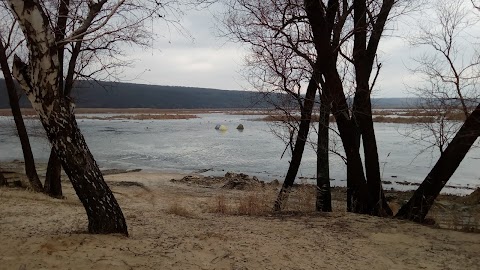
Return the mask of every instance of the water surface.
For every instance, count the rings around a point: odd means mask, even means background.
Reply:
[[[290,157],[288,151],[281,157],[286,145],[272,133],[268,123],[260,121],[250,121],[260,116],[232,115],[220,113],[198,114],[200,118],[185,120],[118,120],[78,119],[79,125],[94,156],[102,168],[114,168],[188,172],[211,168],[206,174],[219,175],[228,171],[241,172],[267,180],[277,179],[282,180],[287,171]],[[405,181],[419,183],[423,180],[436,161],[439,153],[428,151],[417,157],[422,148],[411,139],[399,134],[410,126],[403,124],[375,123],[383,180],[392,182],[384,187],[403,190],[416,188],[416,186],[398,184]],[[475,167],[480,165],[480,149],[472,149],[447,185],[473,188],[480,185],[480,175]],[[10,161],[16,159],[23,159],[19,141],[15,134],[14,123],[11,117],[0,117],[0,161]],[[40,162],[47,162],[49,154],[49,144],[45,137],[43,129],[37,120],[26,120],[35,158]],[[298,176],[303,181],[314,181],[316,166],[316,158],[312,146],[307,148]],[[332,185],[345,187],[346,169],[342,159],[335,154],[331,154],[331,171]],[[458,189],[446,188],[444,192],[466,194],[472,189]],[[221,132],[213,128],[218,124],[225,124],[229,129],[225,132]],[[237,124],[243,124],[245,129],[241,131],[236,130]],[[336,149],[341,152],[341,144],[337,144]],[[101,114],[88,116],[102,117]]]

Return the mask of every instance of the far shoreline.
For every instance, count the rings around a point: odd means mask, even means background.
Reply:
[[[283,177],[277,177],[269,175],[250,173],[240,170],[215,169],[210,168],[196,169],[191,170],[187,169],[176,168],[158,169],[142,167],[126,167],[122,168],[118,166],[105,166],[100,163],[100,169],[104,176],[130,173],[137,172],[154,175],[173,174],[187,176],[197,176],[207,178],[218,178],[230,173],[246,175],[250,177],[254,177],[267,184],[273,182],[283,183]],[[394,193],[411,194],[417,189],[420,183],[404,180],[396,181],[395,180],[382,180],[384,191],[388,193]],[[447,184],[441,194],[443,196],[451,196],[460,198],[468,196],[476,190],[480,189],[480,185],[475,187],[465,186],[455,186]],[[17,174],[24,174],[23,168],[23,161],[15,159],[8,161],[0,161],[0,173],[6,169],[7,173],[14,171]],[[294,184],[296,186],[315,186],[315,178],[302,176],[297,178]],[[346,180],[339,180],[331,179],[331,185],[332,189],[346,190]],[[46,170],[47,162],[36,162],[37,169],[39,172],[40,178],[44,178]],[[449,192],[446,190],[457,191],[461,190],[465,192]],[[334,185],[337,183],[345,183],[345,185]],[[62,170],[66,181],[68,179]],[[394,182],[396,187],[392,187]],[[404,189],[398,187],[406,187]]]
[[[299,121],[299,112],[291,111],[291,115],[287,116],[273,108],[176,108],[172,109],[158,108],[75,108],[76,119],[106,120],[187,120],[196,118],[200,118],[197,114],[206,114],[221,113],[233,115],[242,115],[259,116],[256,118],[247,119],[248,121],[281,122]],[[435,112],[431,112],[414,108],[378,108],[373,110],[373,122],[377,123],[410,124],[419,124],[434,123],[436,116]],[[27,118],[37,118],[36,112],[31,108],[21,108],[22,115]],[[464,121],[463,113],[458,112],[447,115],[447,120],[452,121]],[[12,117],[11,109],[0,109],[0,116]],[[312,116],[312,122],[318,122],[319,116],[315,111]],[[330,116],[330,122],[335,122],[334,116]],[[105,116],[90,116],[88,115],[102,114]]]

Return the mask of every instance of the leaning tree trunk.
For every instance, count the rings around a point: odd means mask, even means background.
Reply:
[[[6,179],[3,174],[4,173],[0,172],[0,186],[4,186],[8,184],[7,183]]]
[[[2,41],[0,39],[0,65],[3,72],[5,82],[8,94],[10,106],[22,148],[24,159],[25,171],[30,184],[33,190],[40,192],[44,191],[42,184],[38,176],[33,155],[26,128],[23,120],[15,85],[8,63],[5,47]]]
[[[474,192],[472,192],[469,196],[468,194],[469,202],[469,203],[473,205],[478,204],[480,204],[480,187],[478,188],[476,188]]]
[[[53,148],[61,161],[63,167],[86,210],[89,222],[89,233],[120,233],[128,235],[126,223],[122,212],[118,204],[111,191],[104,180],[100,170],[88,148],[84,139],[77,125],[74,114],[70,112],[68,103],[64,98],[63,102],[59,102],[58,107],[58,111],[52,113],[49,121],[42,121]]]
[[[356,140],[356,131],[350,118],[349,109],[344,92],[342,81],[338,73],[337,66],[337,60],[338,52],[337,48],[338,42],[332,42],[332,33],[337,10],[339,6],[337,1],[328,1],[328,8],[325,15],[325,7],[321,1],[309,0],[305,0],[304,5],[308,20],[311,26],[313,41],[318,57],[323,60],[320,69],[324,79],[326,94],[332,103],[332,113],[335,118],[346,155],[347,161],[347,210],[358,213],[366,213],[367,207],[367,192],[365,176],[363,170],[363,166],[358,149],[358,143]]]
[[[84,138],[79,129],[74,114],[71,112],[69,100],[65,98],[59,98],[51,104],[51,110],[46,118],[44,111],[39,111],[41,121],[45,129],[53,149],[60,160],[62,165],[87,213],[89,223],[88,228],[89,232],[102,234],[113,233],[119,233],[128,235],[127,226],[122,212],[113,194],[105,182],[101,172],[87,146]]]
[[[58,81],[59,92],[65,96],[69,96],[69,93],[65,93],[64,84],[64,64],[65,44],[61,42],[66,37],[66,28],[68,17],[70,2],[69,0],[62,0],[59,4],[57,22],[55,30],[55,39],[58,44],[57,48],[59,64]],[[45,189],[46,193],[53,197],[61,198],[63,196],[62,192],[61,175],[61,162],[52,147],[50,154],[45,181]],[[76,62],[73,58],[78,56],[78,53],[72,53],[72,63]],[[67,77],[74,74],[69,70]],[[82,45],[80,40],[76,43]]]
[[[313,75],[309,82],[303,106],[301,109],[301,119],[298,132],[293,151],[291,160],[284,182],[280,191],[274,204],[274,211],[281,211],[284,207],[287,201],[290,190],[294,182],[300,166],[304,150],[308,137],[311,119],[311,116],[314,104],[315,95],[318,88],[318,83],[315,75]]]
[[[9,0],[10,6],[18,21],[26,38],[29,55],[29,65],[24,64],[18,56],[14,57],[13,73],[26,93],[33,107],[39,116],[48,138],[56,154],[61,161],[62,165],[87,213],[89,224],[89,233],[120,233],[128,236],[127,226],[122,212],[110,189],[106,184],[100,170],[86,144],[85,140],[78,127],[69,98],[65,97],[59,88],[59,71],[60,71],[57,46],[49,21],[38,0]]]
[[[316,211],[332,212],[330,183],[329,166],[329,119],[331,107],[329,102],[325,94],[321,94],[320,97],[319,125],[318,130],[317,155],[317,184],[316,207]]]
[[[369,214],[379,216],[392,216],[393,214],[385,199],[381,179],[379,161],[377,144],[374,129],[373,123],[371,103],[369,91],[364,91],[360,89],[357,89],[354,104],[354,118],[359,128],[363,145],[365,160],[365,169],[367,181],[368,193],[368,209]]]
[[[395,217],[406,219],[418,222],[423,222],[434,202],[437,197],[450,178],[458,167],[480,134],[480,103],[467,119],[440,157],[436,164],[410,199],[399,211]]]
[[[392,215],[392,211],[386,202],[382,186],[377,146],[373,124],[372,113],[370,78],[379,43],[383,33],[387,19],[395,2],[394,0],[383,0],[378,15],[369,29],[367,1],[354,1],[353,6],[353,19],[355,28],[354,35],[353,60],[355,71],[356,89],[353,108],[353,118],[359,129],[364,148],[365,164],[365,169],[368,191],[368,214],[381,216],[388,215]]]
[[[361,157],[359,151],[356,132],[351,120],[346,119],[340,114],[334,114],[344,148],[347,162],[347,211],[351,212],[364,214],[368,213],[368,191]]]
[[[62,198],[63,196],[61,181],[61,161],[55,153],[53,147],[51,150],[49,159],[47,167],[45,182],[44,188],[46,193],[52,197],[58,198]]]
[[[342,82],[335,66],[332,64],[325,74],[325,81],[328,97],[331,102],[331,112],[335,118],[339,133],[345,153],[347,162],[347,211],[362,214],[368,213],[368,207],[367,203],[368,197],[368,191],[361,157],[359,151],[358,135],[355,126],[350,117],[349,110],[343,90]]]

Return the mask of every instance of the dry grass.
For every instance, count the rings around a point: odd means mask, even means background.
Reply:
[[[240,200],[237,207],[237,215],[259,216],[264,215],[271,213],[271,206],[268,201],[266,196],[264,196],[264,192],[260,191],[248,191]]]
[[[209,113],[222,112],[241,111],[238,109],[233,110],[231,109],[214,109],[216,110],[208,109],[168,109],[146,108],[76,108],[75,111],[76,114],[192,114]],[[30,108],[21,108],[22,115],[27,116],[37,116],[36,112]],[[12,116],[10,109],[0,109],[0,116]]]
[[[133,114],[129,115],[116,115],[105,117],[78,117],[81,118],[100,120],[121,120],[125,119],[134,120],[157,120],[178,119],[187,119],[198,118],[198,116],[190,114]]]
[[[390,123],[408,123],[406,124],[415,123],[433,123],[438,118],[438,114],[436,115],[431,115],[425,114],[428,116],[417,116],[398,114],[399,117],[377,116],[373,118],[374,123],[375,122]],[[466,116],[462,113],[450,113],[445,116],[445,120],[452,121],[464,121]],[[407,113],[410,114],[412,113]]]
[[[272,114],[272,112],[267,110],[253,110],[231,109],[165,109],[143,108],[76,108],[76,114],[117,114],[102,118],[98,117],[80,116],[80,118],[85,118],[103,120],[120,120],[124,119],[137,120],[155,120],[178,119],[184,119],[199,118],[194,114],[203,113],[209,113],[222,112],[234,115],[267,115],[254,120],[260,121],[275,122],[300,121],[300,116],[288,116],[277,114]],[[373,122],[390,123],[402,123],[406,124],[415,123],[432,123],[438,117],[438,113],[434,110],[408,109],[399,110],[375,110],[373,113]],[[460,111],[454,111],[446,114],[446,120],[459,121],[464,121],[466,116]],[[36,112],[32,109],[28,109],[22,108],[22,114],[26,117],[36,117]],[[0,109],[0,116],[11,116],[11,109]],[[312,122],[318,122],[319,118],[318,114],[312,114]],[[330,122],[335,122],[334,116],[330,116]]]
[[[446,115],[446,119],[448,120],[465,121],[466,119],[466,117],[464,113],[462,112],[458,112],[454,113],[449,113]]]
[[[227,113],[227,114],[234,115],[268,115],[270,112],[270,110],[242,110],[238,111],[232,111]]]
[[[439,115],[438,111],[432,110],[408,110],[406,111],[401,112],[397,115],[402,116],[423,117],[438,117]],[[465,120],[465,116],[463,112],[459,110],[457,111],[452,111],[447,113],[446,115],[446,119],[449,120]]]
[[[373,121],[383,123],[403,123],[407,124],[414,123],[430,123],[434,122],[439,115],[437,111],[420,110],[418,109],[414,110],[410,110],[377,110],[373,112]],[[293,115],[289,116],[283,115],[270,114],[262,118],[254,119],[258,121],[277,122],[287,122],[300,121],[301,117],[297,115]],[[466,116],[460,111],[454,111],[446,114],[445,119],[453,121],[464,121]],[[313,114],[311,120],[313,122],[319,122],[319,114]],[[330,115],[329,122],[335,122],[335,118]]]
[[[274,214],[272,208],[278,192],[278,188],[268,188],[256,187],[249,190],[242,190],[237,193],[219,195],[214,197],[210,207],[209,212],[225,215],[268,216]],[[441,203],[436,203],[427,217],[435,221],[435,226],[439,228],[456,230],[468,232],[480,232],[480,206],[473,206],[468,207],[444,198]],[[316,193],[316,189],[315,185],[305,183],[294,186],[290,193],[283,212],[298,215],[309,215],[315,213]],[[334,212],[346,212],[345,193],[344,188],[332,188],[332,206]],[[403,200],[401,195],[397,200],[388,203],[395,215],[401,206],[399,200]],[[396,192],[392,194],[404,195],[408,198],[411,194],[403,192]],[[448,207],[442,206],[444,202]]]
[[[194,213],[193,213],[186,208],[177,200],[174,200],[169,206],[166,211],[166,213],[184,217],[191,218],[195,216]]]
[[[273,210],[273,205],[277,196],[278,192],[277,188],[267,188],[258,186],[260,187],[254,187],[248,190],[242,190],[236,196],[232,194],[227,196],[223,194],[221,195],[215,196],[210,204],[209,212],[222,214],[233,215],[262,216],[271,215]],[[283,211],[294,212],[298,214],[306,214],[315,212],[316,190],[314,185],[303,185],[303,184],[294,187],[290,193],[286,207]]]
[[[439,112],[435,110],[412,109],[406,109],[404,110],[377,110],[373,112],[373,115],[380,116],[389,116],[393,115],[403,117],[412,117],[416,119],[423,119],[432,118],[434,119],[439,116]],[[464,121],[465,117],[464,113],[460,110],[453,110],[455,111],[448,112],[445,116],[447,120],[453,120]]]
[[[434,122],[435,119],[432,117],[391,117],[381,116],[377,116],[373,118],[374,123],[375,122],[386,123],[403,123],[407,124],[416,123],[430,123]]]
[[[133,114],[189,114],[206,113],[210,113],[214,110],[206,109],[168,109],[146,108],[75,108],[75,112],[79,114],[126,114],[124,113]]]
[[[256,187],[248,190],[243,190],[234,196],[231,193],[227,196],[223,194],[214,197],[210,205],[209,212],[230,215],[238,215],[259,216],[271,214],[273,203],[272,195],[276,194],[270,190],[259,187]]]
[[[23,116],[35,116],[37,115],[35,111],[32,109],[28,109],[22,108],[21,111]],[[0,116],[12,116],[12,114],[11,109],[0,109]]]
[[[437,202],[428,213],[427,217],[433,219],[435,222],[435,226],[440,228],[456,230],[468,232],[473,232],[480,233],[480,206],[465,206],[457,204],[444,204]]]
[[[262,118],[256,119],[253,119],[257,121],[276,122],[288,122],[297,121],[297,122],[301,120],[301,117],[292,115],[291,116],[281,115],[269,115]],[[311,121],[314,122],[318,122],[319,120],[319,115],[315,114],[313,114],[311,118]],[[332,116],[330,116],[329,119],[330,122],[335,122],[335,118]]]
[[[210,208],[210,212],[222,214],[226,214],[229,213],[229,208],[227,205],[226,199],[225,195],[221,194],[221,195],[216,196],[212,199],[214,200],[212,207]]]
[[[301,184],[290,191],[289,200],[286,206],[286,210],[292,211],[300,213],[310,213],[315,211],[316,195],[316,186],[309,184]]]

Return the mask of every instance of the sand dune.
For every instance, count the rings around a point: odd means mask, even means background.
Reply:
[[[23,190],[0,187],[0,269],[480,269],[480,235],[432,228],[408,222],[339,212],[328,214],[247,216],[211,213],[212,204],[220,193],[229,198],[240,198],[245,191],[220,189],[169,181],[173,178],[182,178],[179,174],[134,172],[106,176],[126,216],[130,234],[128,238],[117,235],[86,235],[87,221],[83,208],[69,185],[65,184],[66,200],[58,200]],[[118,185],[123,181],[139,182],[144,185]],[[186,213],[171,211],[174,206],[182,208]]]

